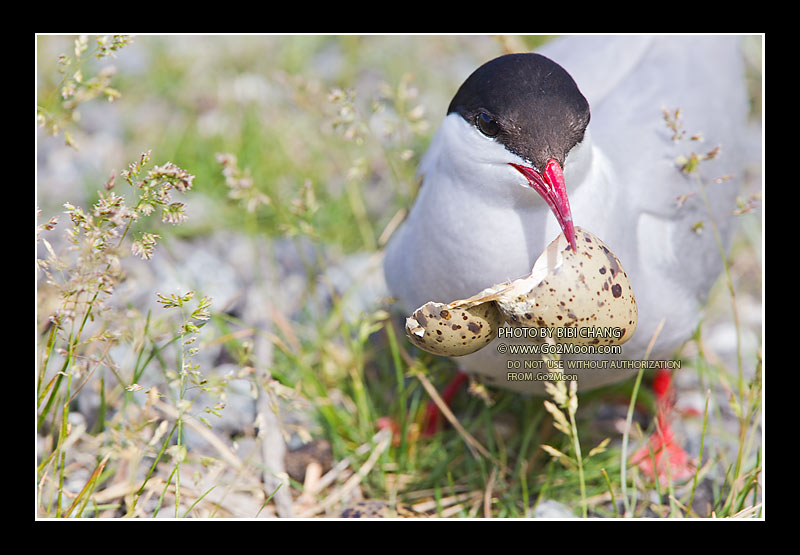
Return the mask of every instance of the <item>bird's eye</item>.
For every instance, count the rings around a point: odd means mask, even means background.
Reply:
[[[479,130],[485,135],[489,137],[494,137],[500,132],[500,126],[496,120],[484,112],[480,112],[476,118],[476,124]]]

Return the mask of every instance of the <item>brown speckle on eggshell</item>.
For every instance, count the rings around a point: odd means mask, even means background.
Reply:
[[[579,329],[577,336],[565,340],[580,344],[597,344],[598,336],[597,328],[611,332],[599,338],[601,344],[623,344],[633,335],[638,317],[638,312],[632,288],[620,261],[602,241],[587,230],[576,226],[577,252],[567,248],[568,244],[563,234],[551,243],[535,263],[530,277],[516,280],[504,291],[499,294],[495,302],[506,320],[513,326],[530,325],[523,315],[530,313],[536,314],[536,326],[543,327],[573,326]],[[581,332],[581,327],[594,329]],[[618,330],[619,338],[613,330]]]
[[[458,301],[446,305],[430,301],[418,309],[406,321],[406,334],[415,345],[434,354],[448,356],[461,356],[475,352],[495,338],[502,323],[502,317],[492,300],[480,303],[473,301]],[[462,324],[452,324],[453,320]]]

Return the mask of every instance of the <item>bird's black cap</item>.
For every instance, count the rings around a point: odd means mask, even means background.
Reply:
[[[560,66],[544,56],[532,52],[505,55],[491,60],[474,71],[460,87],[450,104],[448,114],[456,112],[486,135],[492,136],[512,152],[531,162],[537,169],[542,170],[547,161],[554,158],[563,166],[567,153],[582,140],[590,118],[589,104],[570,75]]]

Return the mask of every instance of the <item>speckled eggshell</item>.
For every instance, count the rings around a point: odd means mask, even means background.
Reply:
[[[551,243],[534,266],[531,278],[518,280],[495,302],[509,324],[514,326],[555,328],[565,326],[580,328],[619,328],[621,336],[598,337],[596,332],[590,334],[578,332],[575,337],[563,340],[578,344],[622,344],[632,337],[637,324],[638,314],[634,293],[621,263],[607,245],[589,231],[576,227],[577,254],[571,250],[562,234]]]
[[[502,324],[502,316],[493,302],[489,301],[466,307],[451,303],[446,305],[441,303],[429,302],[418,309],[406,321],[406,334],[413,343],[422,349],[434,354],[446,356],[463,356],[474,352],[488,345],[497,335],[498,329]]]
[[[396,518],[398,515],[397,511],[391,504],[386,501],[380,500],[362,500],[347,505],[341,509],[336,516],[339,518]]]

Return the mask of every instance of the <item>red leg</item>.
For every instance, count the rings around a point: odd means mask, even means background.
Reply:
[[[426,436],[434,435],[438,431],[441,413],[435,403],[431,400],[427,405],[421,433]],[[457,375],[448,385],[441,396],[443,401],[449,406],[453,398],[458,391],[468,378],[467,374],[459,370]]]
[[[661,368],[654,379],[653,386],[657,404],[657,429],[651,436],[647,445],[636,451],[632,458],[632,464],[638,465],[646,475],[653,479],[657,471],[660,482],[666,481],[668,475],[675,481],[684,481],[694,474],[695,469],[684,449],[674,441],[669,419],[674,403],[674,393],[670,371]],[[655,459],[655,468],[652,467]]]
[[[432,400],[427,403],[423,421],[421,434],[425,436],[432,436],[439,430],[441,412]],[[448,385],[441,396],[443,401],[449,406],[452,400],[468,378],[467,374],[459,370],[457,375]],[[388,417],[382,417],[378,419],[377,424],[379,429],[391,429],[393,436],[393,443],[398,446],[400,442],[399,429],[397,423]]]

